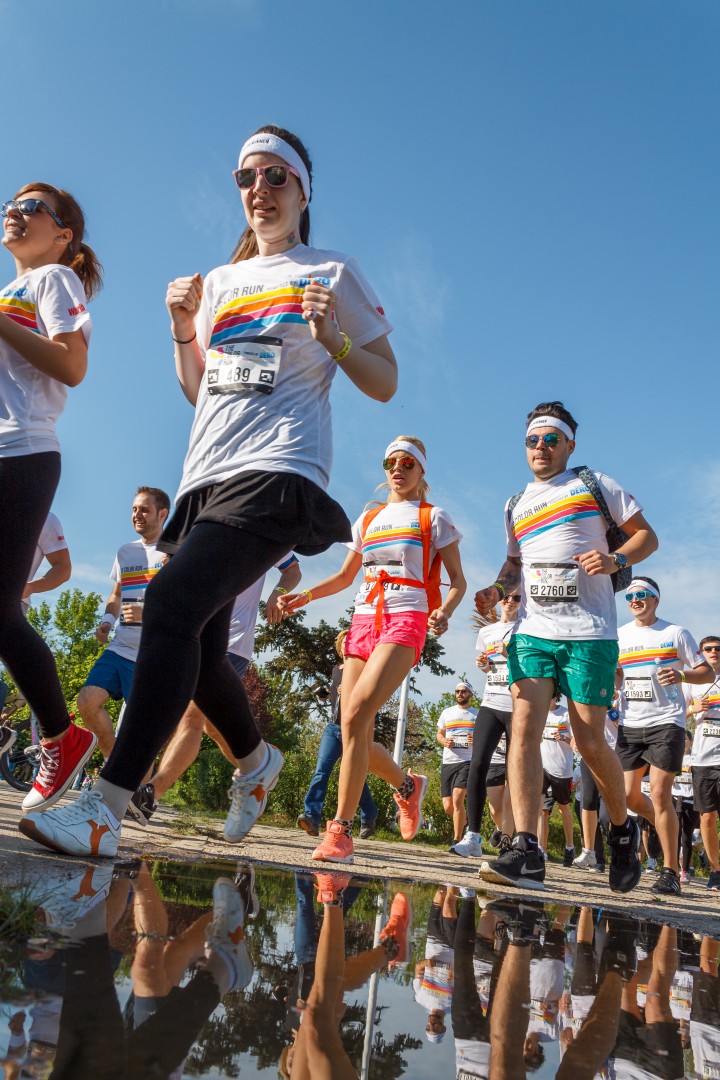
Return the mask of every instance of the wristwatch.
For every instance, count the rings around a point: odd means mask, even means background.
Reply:
[[[625,555],[615,552],[617,553],[612,553],[612,558],[617,566],[618,570],[623,570],[627,565],[627,558]]]

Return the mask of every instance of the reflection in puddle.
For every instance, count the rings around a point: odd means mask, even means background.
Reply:
[[[340,873],[295,874],[242,864],[198,865],[138,862],[126,865],[98,864],[34,886],[47,928],[47,939],[33,941],[18,970],[15,987],[0,1004],[0,1056],[5,1077],[62,1080],[266,1076],[334,1080],[349,1078],[523,1078],[527,1076],[623,1080],[694,1078],[720,1080],[719,943],[713,939],[590,907],[513,901],[443,885],[432,887],[358,881]]]

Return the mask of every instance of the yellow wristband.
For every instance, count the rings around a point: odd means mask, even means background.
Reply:
[[[281,595],[286,595],[288,590],[280,586],[276,586],[273,590]]]
[[[336,362],[342,361],[349,353],[352,347],[352,342],[349,336],[340,330],[341,335],[344,339],[344,345],[338,353],[334,354],[330,354],[330,358]]]
[[[309,604],[312,600],[313,599],[312,592],[309,590],[302,590],[300,595],[305,595],[307,598],[307,603]]]
[[[682,682],[686,682],[686,675],[684,671],[681,671],[681,680]]]

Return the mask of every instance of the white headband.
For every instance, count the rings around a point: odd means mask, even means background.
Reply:
[[[422,452],[417,446],[409,442],[401,440],[398,440],[391,443],[386,449],[384,457],[387,458],[392,454],[398,451],[404,451],[409,453],[417,459],[424,473],[426,470],[426,460]]]
[[[660,593],[658,589],[651,585],[646,579],[640,577],[638,578],[634,578],[627,587],[626,592],[638,589],[644,589],[657,599],[660,599]]]
[[[531,421],[527,428],[526,435],[535,429],[541,427],[554,427],[564,433],[569,440],[574,440],[575,437],[570,427],[561,420],[551,416],[544,416],[535,418]]]
[[[238,167],[243,168],[244,162],[251,154],[262,153],[268,153],[279,157],[295,169],[299,174],[302,190],[309,204],[311,197],[311,187],[310,178],[307,167],[298,153],[289,143],[274,134],[263,132],[251,136],[244,144],[240,152]]]

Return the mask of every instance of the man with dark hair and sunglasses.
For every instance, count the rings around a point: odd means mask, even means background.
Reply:
[[[628,893],[640,881],[639,832],[635,821],[628,817],[622,772],[618,759],[604,739],[605,714],[613,696],[618,653],[615,602],[611,574],[645,559],[657,549],[657,536],[643,517],[641,505],[611,478],[599,472],[584,473],[585,481],[568,464],[575,447],[576,421],[560,401],[541,403],[528,415],[525,440],[527,460],[534,479],[506,504],[507,558],[495,582],[476,593],[476,610],[485,616],[505,594],[520,588],[522,597],[517,626],[507,645],[508,675],[514,702],[508,773],[516,830],[513,846],[492,863],[481,864],[481,879],[533,889],[543,889],[546,865],[538,848],[537,828],[542,782],[541,737],[554,694],[564,692],[578,749],[596,777],[611,821],[609,843],[611,850],[610,889]],[[608,548],[606,511],[628,537],[612,555]]]
[[[691,686],[686,683],[683,688],[687,702],[687,715],[695,718],[695,731],[691,754],[691,771],[693,786],[693,805],[700,815],[700,829],[710,868],[707,889],[720,893],[720,847],[718,833],[718,813],[720,809],[720,636],[705,636],[700,643],[700,650],[710,667],[713,681]]]
[[[677,774],[681,772],[685,745],[686,705],[680,683],[705,684],[712,672],[688,629],[658,618],[657,611],[660,600],[660,587],[651,577],[637,575],[631,582],[625,595],[633,620],[619,628],[618,688],[623,690],[624,706],[621,711],[616,751],[623,769],[628,807],[654,825],[662,846],[664,866],[653,887],[653,892],[659,895],[679,896],[681,891],[678,858],[678,820],[672,799],[672,788]],[[649,764],[650,797],[642,793],[641,784]]]

